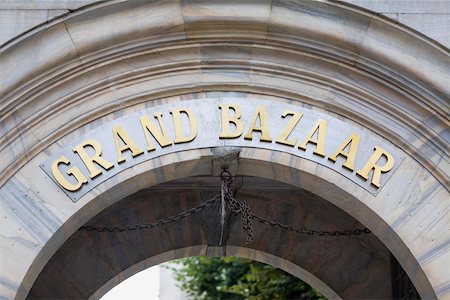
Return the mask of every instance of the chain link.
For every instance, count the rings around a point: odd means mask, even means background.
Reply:
[[[222,188],[222,192],[227,203],[232,211],[236,214],[241,214],[241,224],[242,228],[246,234],[246,244],[251,244],[253,241],[252,218],[252,214],[249,205],[245,201],[241,201],[234,198],[233,192],[231,188],[231,185],[233,182],[231,175],[228,171],[224,170],[221,175],[222,183],[223,181]]]
[[[197,213],[219,200],[224,199],[226,204],[234,214],[241,215],[241,224],[242,228],[246,234],[246,243],[251,244],[254,240],[252,221],[253,220],[266,225],[294,232],[298,234],[302,234],[320,236],[348,236],[372,233],[368,228],[342,231],[324,231],[314,230],[296,227],[267,219],[252,213],[248,204],[242,200],[238,200],[234,197],[234,193],[231,187],[233,182],[231,174],[224,169],[220,177],[222,181],[222,189],[221,194],[217,194],[212,198],[197,206],[179,214],[163,219],[158,220],[153,223],[139,225],[129,226],[103,227],[89,226],[83,226],[79,230],[98,232],[118,232],[140,230],[149,229],[162,226],[167,224],[172,223]]]
[[[314,230],[295,227],[277,222],[252,214],[252,219],[256,221],[269,226],[281,228],[286,230],[295,232],[299,234],[313,235],[324,236],[346,236],[366,234],[371,232],[368,228],[351,230],[341,231],[320,231]]]
[[[180,220],[189,216],[195,214],[209,206],[220,199],[220,193],[209,200],[197,206],[179,214],[169,217],[165,219],[160,219],[153,223],[131,226],[102,227],[88,226],[84,226],[79,229],[85,231],[106,232],[118,232],[138,230],[149,229],[162,226]]]

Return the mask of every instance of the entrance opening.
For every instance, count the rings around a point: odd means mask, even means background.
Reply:
[[[124,281],[104,295],[100,300],[137,299],[158,300],[171,300],[176,299],[180,300],[195,299],[247,299],[251,298],[264,299],[326,299],[323,295],[301,280],[290,274],[267,264],[248,259],[237,257],[214,257],[196,256],[172,261],[143,270]]]
[[[252,222],[253,242],[246,244],[246,233],[242,228],[241,215],[227,214],[225,228],[221,222],[221,201],[211,201],[220,191],[220,177],[202,176],[181,179],[144,189],[117,202],[100,213],[85,224],[85,228],[96,228],[101,230],[79,230],[57,251],[40,274],[29,294],[29,298],[85,298],[98,299],[114,286],[134,274],[151,266],[174,259],[199,255],[208,256],[237,256],[262,262],[279,268],[308,283],[328,298],[393,298],[393,290],[391,278],[391,253],[373,234],[360,230],[365,227],[348,214],[327,201],[305,190],[272,180],[256,177],[235,177],[234,197],[247,203],[252,213],[270,222],[261,222],[254,218]],[[202,208],[178,218],[170,218],[196,207]],[[158,223],[158,220],[171,220],[155,226],[144,226]],[[340,232],[349,234],[330,235],[322,232]],[[306,230],[302,231],[289,230],[289,226]],[[106,228],[121,228],[121,230],[103,230]],[[201,205],[210,201],[208,205]]]
[[[135,274],[111,289],[105,295],[100,298],[100,300],[121,300],[125,299],[134,300],[140,299],[153,300],[159,300],[163,299],[160,292],[161,278],[164,275],[160,274],[162,270],[160,265],[156,265]],[[172,299],[178,299],[181,297],[172,297]],[[165,277],[163,280],[167,280]]]

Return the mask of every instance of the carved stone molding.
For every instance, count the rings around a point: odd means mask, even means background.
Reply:
[[[56,251],[78,228],[103,209],[139,190],[156,184],[189,176],[210,175],[217,171],[213,150],[202,147],[161,156],[123,171],[105,181],[74,204],[38,167],[57,149],[96,127],[140,109],[189,100],[197,100],[230,96],[254,99],[263,97],[269,101],[280,101],[319,112],[361,128],[404,152],[405,159],[389,182],[376,197],[331,169],[283,152],[245,148],[240,151],[235,174],[268,178],[296,186],[314,193],[335,205],[369,228],[398,259],[423,298],[450,298],[450,271],[443,267],[450,259],[448,222],[450,175],[449,137],[450,61],[449,51],[423,36],[376,14],[334,1],[290,1],[286,0],[242,1],[214,1],[161,0],[157,1],[106,1],[77,10],[36,28],[0,48],[0,199],[1,235],[0,252],[4,270],[15,270],[0,273],[0,297],[21,299],[25,297],[42,269]]]
[[[245,91],[285,97],[327,109],[370,128],[401,147],[422,164],[446,186],[450,186],[448,171],[450,167],[448,135],[450,64],[449,52],[422,36],[377,15],[335,2],[255,1],[232,3],[164,0],[149,3],[113,1],[88,6],[37,28],[9,43],[0,50],[0,98],[0,114],[3,125],[0,132],[0,170],[4,175],[1,184],[34,155],[66,133],[103,115],[138,102],[198,91]],[[51,118],[53,122],[42,122]]]

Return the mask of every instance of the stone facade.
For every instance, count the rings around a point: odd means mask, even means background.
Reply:
[[[369,11],[335,1],[240,1],[168,1],[108,1],[82,8],[40,26],[4,45],[0,51],[0,218],[0,296],[7,299],[40,298],[98,298],[114,285],[143,268],[175,258],[193,255],[236,255],[266,262],[283,269],[310,283],[332,298],[389,297],[389,254],[394,255],[424,299],[450,299],[450,270],[444,267],[450,262],[449,199],[450,174],[449,137],[450,59],[447,49],[418,33]],[[352,179],[358,170],[345,171],[330,167],[329,150],[317,160],[313,152],[319,141],[309,143],[310,156],[297,154],[299,144],[282,148],[274,141],[263,141],[262,133],[255,129],[254,139],[222,140],[212,131],[200,137],[214,143],[176,143],[177,130],[175,125],[166,130],[172,144],[169,148],[157,147],[151,159],[138,160],[101,181],[74,201],[44,165],[55,155],[71,149],[79,138],[140,112],[167,106],[173,108],[214,100],[218,102],[237,97],[247,108],[267,100],[268,105],[311,113],[350,128],[391,150],[401,161],[376,192]],[[86,225],[115,225],[147,222],[171,215],[207,199],[215,190],[209,182],[216,180],[223,167],[249,182],[240,194],[256,212],[289,224],[329,230],[367,227],[371,234],[329,241],[321,237],[316,239],[284,233],[255,223],[255,244],[246,245],[236,220],[230,219],[227,243],[218,245],[217,219],[207,212],[157,230],[126,233],[122,236],[100,235],[78,229]],[[202,194],[196,185],[211,187]],[[127,160],[131,160],[130,151],[124,148]],[[304,139],[306,135],[302,130],[296,138]],[[113,161],[115,171],[120,167],[119,161]],[[329,274],[344,274],[339,280]],[[87,185],[96,177],[86,176]]]
[[[380,14],[409,27],[435,40],[448,48],[450,47],[450,1],[446,0],[430,0],[426,1],[416,0],[398,0],[394,1],[388,0],[344,0],[342,2],[354,5]],[[65,0],[49,1],[20,1],[8,0],[0,2],[0,44],[6,43],[9,40],[38,25],[82,7],[97,2],[92,0],[83,0],[69,1]]]

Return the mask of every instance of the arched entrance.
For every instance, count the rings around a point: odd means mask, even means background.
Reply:
[[[44,267],[78,229],[115,203],[158,184],[189,177],[217,175],[222,166],[221,147],[237,147],[239,154],[227,167],[238,175],[269,179],[289,184],[334,205],[351,218],[370,229],[374,235],[400,262],[423,298],[447,298],[450,292],[449,271],[442,265],[448,265],[450,254],[448,248],[449,170],[448,143],[449,53],[422,37],[373,14],[333,2],[298,2],[270,1],[210,4],[193,2],[161,1],[150,3],[112,1],[84,8],[36,29],[6,46],[1,53],[1,109],[2,125],[1,172],[2,254],[1,295],[7,298],[25,298]],[[50,166],[64,154],[82,159],[82,138],[89,137],[102,143],[107,136],[101,129],[111,130],[121,119],[132,140],[144,111],[155,113],[160,109],[174,121],[166,124],[171,145],[153,139],[155,150],[143,149],[143,155],[124,149],[125,162],[114,161],[101,167],[101,175],[94,175],[84,161],[77,164],[87,181],[80,188],[61,185]],[[221,106],[235,102],[242,110],[245,131],[236,137],[231,133],[219,134],[221,112],[236,113],[236,108]],[[350,140],[344,144],[354,131],[361,140],[353,169],[345,170],[343,158],[330,159],[338,149],[350,156]],[[261,250],[304,269],[300,263],[293,263],[295,254],[271,253],[271,243],[261,248],[241,252],[241,256],[251,256]],[[313,284],[342,292],[321,275],[319,270],[308,269]],[[112,139],[102,146],[107,158],[122,152]],[[191,135],[194,131],[186,107],[199,117],[197,135]],[[320,133],[325,126],[333,134],[325,137],[325,149],[320,152]],[[196,245],[185,242],[160,253],[193,246],[211,246],[202,242]],[[299,115],[299,128],[285,131],[288,121]],[[380,182],[374,181],[371,157],[380,170]],[[265,113],[271,138],[263,138]],[[139,147],[150,148],[144,134]],[[69,162],[60,161],[56,166],[76,164],[68,156]],[[71,185],[83,182],[79,176]],[[314,125],[324,119],[327,125]],[[192,132],[183,131],[187,123]],[[177,135],[177,117],[181,125]],[[112,273],[119,274],[124,270],[119,268]],[[237,242],[229,247],[243,247]],[[62,176],[70,175],[64,168]]]

